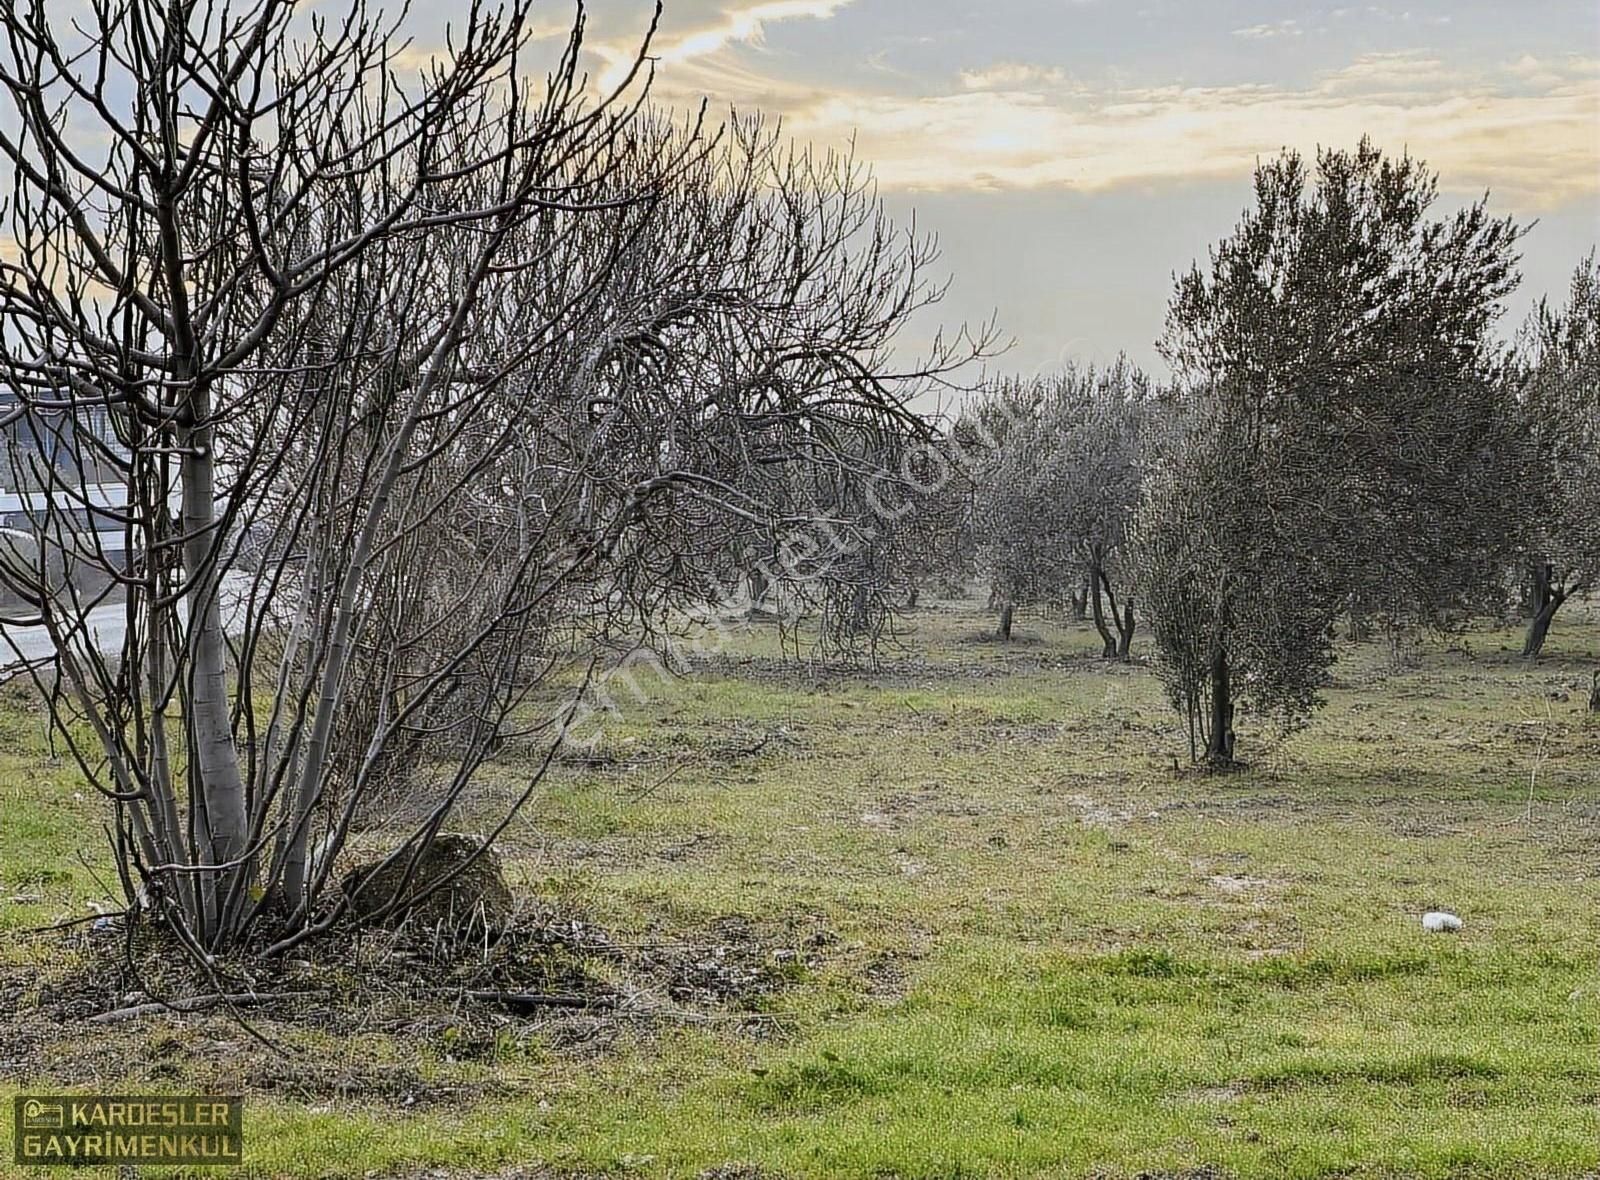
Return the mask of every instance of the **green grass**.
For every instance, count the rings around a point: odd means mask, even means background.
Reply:
[[[499,1087],[495,1096],[406,1114],[373,1100],[294,1099],[247,1085],[250,1174],[349,1176],[543,1163],[559,1171],[682,1177],[734,1160],[793,1177],[1112,1177],[1211,1166],[1242,1177],[1576,1177],[1600,1174],[1600,869],[1600,725],[1581,712],[1590,666],[1600,665],[1600,626],[1564,616],[1538,668],[1511,658],[1517,637],[1492,631],[1423,649],[1414,666],[1394,671],[1377,646],[1343,651],[1326,710],[1284,742],[1246,728],[1240,742],[1254,769],[1226,778],[1173,772],[1187,744],[1148,669],[1101,666],[1086,630],[1022,619],[1012,648],[970,641],[989,621],[970,603],[915,614],[906,649],[875,675],[775,666],[771,631],[751,630],[728,661],[637,702],[624,695],[599,744],[611,766],[554,775],[503,844],[518,890],[573,905],[620,932],[691,930],[725,914],[823,924],[839,937],[817,965],[763,1003],[782,1031],[762,1038],[726,1027],[632,1028],[598,1054],[532,1044],[493,1063],[456,1063],[406,1038],[325,1038],[277,1030],[322,1062],[396,1060],[433,1079]],[[0,932],[81,913],[104,863],[98,803],[41,741],[38,713],[14,696],[0,713],[0,902]],[[154,1074],[137,1054],[110,1054],[94,1085],[140,1090],[240,1084],[227,1062],[188,1055],[178,1075]],[[123,1037],[226,1037],[224,1017],[152,1021]],[[527,768],[514,758],[492,769],[476,807],[487,813]],[[1467,922],[1459,937],[1424,936],[1417,916],[1432,905],[1454,908]],[[25,965],[43,943],[11,937],[0,962]],[[52,1079],[0,1075],[0,1094]]]

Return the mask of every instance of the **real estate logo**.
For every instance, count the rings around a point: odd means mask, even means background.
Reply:
[[[24,1095],[14,1098],[15,1163],[36,1165],[175,1164],[237,1164],[242,1162],[242,1099],[235,1097]]]

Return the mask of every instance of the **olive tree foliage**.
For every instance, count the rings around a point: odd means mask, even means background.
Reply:
[[[1174,704],[1189,720],[1196,753],[1219,765],[1233,761],[1235,707],[1241,701],[1287,725],[1309,716],[1331,663],[1333,621],[1345,608],[1377,613],[1393,625],[1449,625],[1488,593],[1512,543],[1514,516],[1497,510],[1502,478],[1522,461],[1493,323],[1515,282],[1517,227],[1489,216],[1484,200],[1444,219],[1430,216],[1437,178],[1416,160],[1388,158],[1365,140],[1353,151],[1322,151],[1312,166],[1291,151],[1256,169],[1254,202],[1231,235],[1177,282],[1161,347],[1177,374],[1173,427],[1152,464],[1134,533],[1141,594],[1152,615],[1163,677]]]
[[[1032,463],[1044,448],[1035,424],[1043,391],[1034,384],[1005,378],[986,391],[958,425],[958,432],[980,447],[972,511],[976,538],[976,566],[989,582],[991,607],[999,605],[999,638],[1010,641],[1016,605],[1046,600],[1059,593],[1066,580],[1067,555],[1058,535],[1049,530],[1047,519],[1037,515],[1038,501],[1033,496],[1035,467]]]
[[[999,385],[977,409],[976,420],[992,443],[986,461],[978,466],[975,515],[979,562],[989,575],[1002,606],[1001,633],[1009,639],[1013,608],[1019,604],[1064,601],[1082,594],[1104,646],[1105,658],[1127,658],[1136,623],[1128,582],[1127,529],[1140,496],[1142,432],[1152,400],[1148,379],[1124,357],[1106,367],[1070,368],[1057,376]]]
[[[1542,299],[1523,331],[1522,401],[1537,463],[1528,498],[1529,521],[1525,547],[1531,593],[1529,623],[1523,650],[1525,656],[1538,657],[1557,612],[1566,601],[1600,584],[1600,266],[1592,252],[1573,272],[1567,304],[1555,309]]]
[[[1076,386],[1077,413],[1061,426],[1060,455],[1056,460],[1065,475],[1060,510],[1076,533],[1083,571],[1087,579],[1089,610],[1107,658],[1127,659],[1136,625],[1128,550],[1128,530],[1140,496],[1144,437],[1152,402],[1148,379],[1123,356],[1108,368],[1071,374],[1063,380]]]
[[[1158,675],[1188,727],[1191,757],[1223,766],[1233,761],[1235,708],[1242,699],[1286,729],[1310,714],[1332,659],[1333,623],[1342,603],[1336,554],[1311,529],[1337,510],[1327,494],[1319,459],[1276,430],[1259,430],[1247,404],[1218,401],[1201,409],[1183,395],[1180,410],[1151,449],[1141,501],[1130,531],[1136,584],[1153,631]]]
[[[853,432],[904,428],[919,379],[884,364],[895,329],[937,289],[923,277],[930,247],[887,222],[858,166],[792,151],[755,125],[674,124],[642,109],[643,78],[597,100],[583,92],[581,7],[558,58],[536,70],[530,6],[467,10],[442,54],[402,79],[395,32],[355,4],[342,21],[305,20],[287,0],[107,0],[74,25],[45,3],[0,0],[0,80],[10,105],[0,137],[15,188],[4,219],[17,248],[0,266],[0,372],[18,399],[17,420],[43,426],[56,454],[14,445],[13,466],[45,491],[28,538],[0,551],[0,579],[23,604],[6,621],[43,627],[55,645],[51,658],[21,661],[48,695],[55,730],[114,809],[118,860],[130,901],[154,912],[199,956],[244,944],[274,954],[329,928],[348,908],[334,873],[351,834],[407,776],[424,774],[423,810],[388,858],[413,870],[491,751],[518,733],[556,748],[578,705],[534,712],[529,697],[561,660],[598,661],[622,628],[659,615],[675,597],[708,593],[713,535],[786,523],[749,472],[825,461]],[[116,608],[126,627],[109,652],[88,626],[95,606]],[[370,914],[381,918],[427,895],[404,886]],[[537,787],[537,768],[490,838]]]

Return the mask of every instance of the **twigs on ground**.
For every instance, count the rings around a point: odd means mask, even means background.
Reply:
[[[201,1011],[224,1004],[233,1007],[265,1004],[286,1000],[326,996],[325,991],[294,991],[274,993],[216,993],[167,1001],[157,1000],[133,1005],[96,1014],[87,1018],[90,1023],[103,1024],[117,1023],[145,1016],[169,1012],[186,1013]]]
[[[503,1006],[514,1010],[561,1009],[599,1009],[610,1010],[618,1007],[618,997],[611,995],[585,995],[577,993],[542,993],[473,989],[464,993],[470,998]]]

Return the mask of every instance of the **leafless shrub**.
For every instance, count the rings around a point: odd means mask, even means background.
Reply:
[[[40,4],[3,0],[1,74],[17,129],[0,132],[16,191],[5,216],[18,248],[3,270],[4,375],[19,399],[12,418],[48,433],[53,454],[19,445],[14,462],[44,492],[25,545],[9,547],[0,576],[54,643],[55,655],[28,665],[50,696],[56,730],[115,808],[119,861],[129,895],[146,899],[200,957],[252,937],[270,954],[328,928],[341,914],[333,865],[355,825],[423,767],[435,784],[428,813],[390,858],[415,866],[496,744],[519,732],[554,750],[576,707],[534,698],[560,665],[590,667],[662,626],[672,606],[716,596],[729,545],[810,522],[812,509],[770,494],[795,469],[854,466],[866,440],[917,428],[905,402],[976,351],[965,336],[941,341],[920,367],[894,367],[891,344],[908,315],[938,298],[931,243],[888,222],[860,165],[793,149],[754,121],[713,130],[648,113],[633,79],[597,103],[582,92],[580,15],[560,56],[532,82],[529,4],[487,15],[474,3],[446,53],[402,83],[392,33],[356,7],[297,36],[289,0],[104,3],[78,31]],[[89,631],[90,610],[115,603],[126,629],[109,653]],[[512,810],[537,787],[536,768]]]

